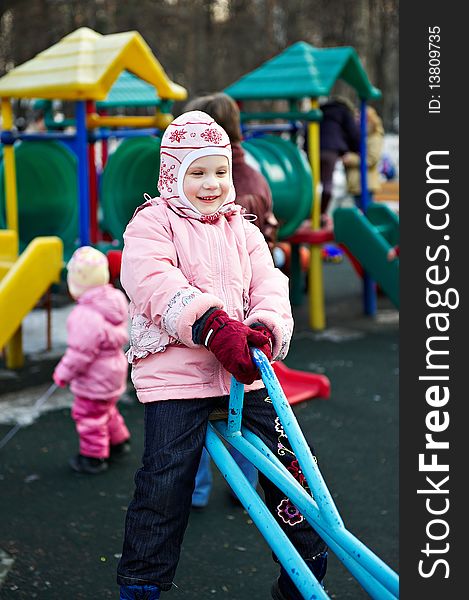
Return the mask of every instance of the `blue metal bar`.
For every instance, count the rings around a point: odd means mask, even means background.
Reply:
[[[281,123],[259,124],[242,124],[241,128],[244,140],[247,140],[259,137],[262,137],[266,134],[280,132],[290,133],[290,137],[299,131],[304,129],[304,124],[299,122],[297,123]]]
[[[367,153],[367,103],[365,99],[362,99],[360,105],[360,171],[361,193],[361,209],[366,214],[370,202],[368,186]],[[371,316],[375,315],[377,310],[377,304],[376,287],[374,282],[366,271],[363,277],[363,295],[364,313]]]
[[[368,184],[367,161],[367,103],[365,99],[362,99],[360,103],[360,173],[361,195],[361,208],[363,212],[366,212],[369,202]]]
[[[359,540],[346,529],[300,429],[290,406],[270,364],[263,353],[257,349],[253,349],[253,358],[260,371],[274,406],[294,451],[314,497],[309,495],[260,439],[244,428],[239,432],[239,427],[242,415],[242,404],[244,387],[232,377],[232,382],[229,407],[231,423],[216,422],[214,427],[223,436],[289,497],[350,572],[373,598],[381,600],[391,600],[399,597],[399,579],[396,573]],[[232,467],[233,459],[218,439],[225,452],[215,461],[272,548],[277,553],[275,546],[280,528],[275,522],[275,530],[268,526],[265,532],[257,522],[266,507],[259,508],[260,499],[254,491],[241,473],[244,483],[239,483],[240,470],[235,463],[234,473]],[[300,557],[300,563],[295,563],[295,568],[301,563],[308,569]],[[311,587],[306,587],[307,594],[311,593]]]
[[[76,139],[76,135],[74,133],[54,132],[45,132],[43,133],[17,133],[14,137],[23,141],[38,141],[59,140],[72,141]]]
[[[242,412],[244,397],[244,385],[240,383],[233,377],[232,378],[230,393],[230,398],[228,416],[228,420],[227,435],[230,439],[236,436],[241,436],[241,428]]]
[[[89,136],[90,140],[96,141],[101,139],[118,138],[148,137],[149,136],[158,136],[161,132],[159,129],[151,128],[134,130],[132,129],[113,130],[105,128],[107,129],[98,129],[90,133]]]
[[[343,527],[343,523],[320,472],[316,465],[308,445],[299,426],[292,410],[270,364],[263,353],[257,349],[253,349],[254,361],[258,367],[275,409],[287,434],[289,441],[302,468],[307,481],[320,509],[324,519],[331,528]]]
[[[290,541],[284,532],[280,529],[273,516],[262,501],[257,493],[249,483],[239,467],[229,453],[220,439],[209,424],[207,431],[206,446],[212,458],[222,474],[234,491],[263,536],[267,539],[280,562],[288,573],[303,596],[307,600],[326,600],[328,596]]]
[[[16,131],[5,131],[0,132],[0,142],[5,145],[13,145],[17,140],[28,141],[36,141],[59,140],[68,142],[69,141],[74,141],[76,137],[74,133],[64,133],[60,132],[54,133],[42,133],[36,132],[32,133],[20,133]]]
[[[78,168],[77,170],[79,198],[79,240],[80,246],[89,245],[90,241],[89,233],[90,225],[89,194],[88,163],[87,146],[86,109],[85,101],[77,101],[75,105],[76,125],[76,131],[75,150],[78,160]]]
[[[314,498],[309,495],[291,476],[288,471],[260,439],[251,432],[243,428],[243,436],[229,439],[230,443],[251,462],[278,487],[282,490],[327,543],[337,556],[369,593],[375,593],[377,587],[381,593],[381,586],[390,593],[397,594],[398,590],[398,579],[396,574],[380,559],[343,527],[333,530],[329,528],[322,515]],[[212,425],[226,439],[227,424],[221,422],[217,422]],[[379,595],[374,597],[383,597]]]

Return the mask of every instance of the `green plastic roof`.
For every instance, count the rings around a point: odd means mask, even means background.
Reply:
[[[342,80],[353,88],[361,99],[376,99],[381,97],[381,92],[371,84],[355,49],[351,47],[316,48],[305,42],[297,42],[250,73],[245,75],[224,90],[229,95],[237,100],[283,99],[314,98],[329,95],[333,87],[338,80]]]
[[[105,100],[97,102],[97,108],[125,107],[128,106],[157,106],[161,104],[161,100],[156,93],[155,87],[140,79],[127,71],[123,71],[111,89]]]

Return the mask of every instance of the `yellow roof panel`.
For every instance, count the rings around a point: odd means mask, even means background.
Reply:
[[[154,86],[161,99],[185,100],[188,92],[181,86],[171,81],[149,47],[138,32],[133,31],[106,35],[102,35],[88,28],[80,28],[25,63],[13,69],[0,79],[0,97],[35,97],[74,100],[78,99],[103,100],[119,75],[125,69]]]

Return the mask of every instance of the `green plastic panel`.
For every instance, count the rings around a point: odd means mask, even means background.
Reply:
[[[312,208],[313,183],[311,170],[305,154],[294,144],[277,136],[270,135],[250,139],[242,142],[243,147],[248,155],[247,161],[264,175],[272,191],[274,213],[280,224],[279,239],[283,239],[293,234],[302,222],[310,217]]]
[[[386,205],[382,203],[373,202],[368,205],[366,213],[369,220],[380,232],[392,247],[400,243],[400,235],[399,218],[398,214]]]
[[[37,236],[55,235],[61,238],[64,244],[64,255],[68,256],[73,251],[78,233],[78,208],[77,163],[75,155],[62,143],[53,141],[37,141],[33,142],[20,142],[15,145],[15,155],[17,180],[19,234],[21,251]],[[5,206],[5,176],[3,163],[0,163],[0,226],[6,227]]]
[[[161,104],[161,100],[157,95],[155,87],[142,80],[131,73],[127,71],[123,71],[112,87],[107,97],[102,101],[98,101],[95,106],[99,109],[103,109],[115,107],[138,106],[157,106]]]
[[[399,309],[399,260],[388,261],[387,254],[392,245],[380,231],[380,227],[374,224],[357,208],[338,208],[333,212],[334,226],[334,234],[336,242],[344,244],[363,267],[380,286],[395,306]],[[391,225],[388,221],[385,225]],[[380,225],[385,224],[380,221]]]
[[[160,138],[145,137],[129,139],[122,142],[110,157],[102,175],[100,196],[102,211],[101,227],[115,238],[120,241],[126,226],[136,209],[143,201],[143,193],[158,196],[157,185],[159,166]],[[275,217],[280,221],[279,239],[282,239],[291,235],[305,219],[310,217],[312,205],[312,175],[306,156],[291,142],[274,135],[251,139],[242,143],[247,155],[248,162],[265,176],[272,191]]]
[[[136,208],[144,202],[143,193],[147,193],[154,197],[158,195],[157,185],[159,170],[160,139],[152,137],[140,137],[124,140],[110,157],[103,171],[101,182],[100,199],[103,216],[101,227],[112,235],[116,240],[122,240],[123,233]]]

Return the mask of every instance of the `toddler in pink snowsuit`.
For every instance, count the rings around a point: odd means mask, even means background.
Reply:
[[[130,451],[130,434],[116,405],[119,398],[126,388],[128,365],[122,346],[128,342],[128,303],[124,294],[109,284],[109,271],[106,256],[92,247],[85,246],[76,250],[68,264],[67,281],[70,293],[77,303],[67,319],[67,350],[54,371],[53,378],[56,384],[64,388],[68,383],[75,397],[71,413],[79,436],[79,454],[70,459],[70,465],[75,471],[96,474],[107,469],[109,456]]]

